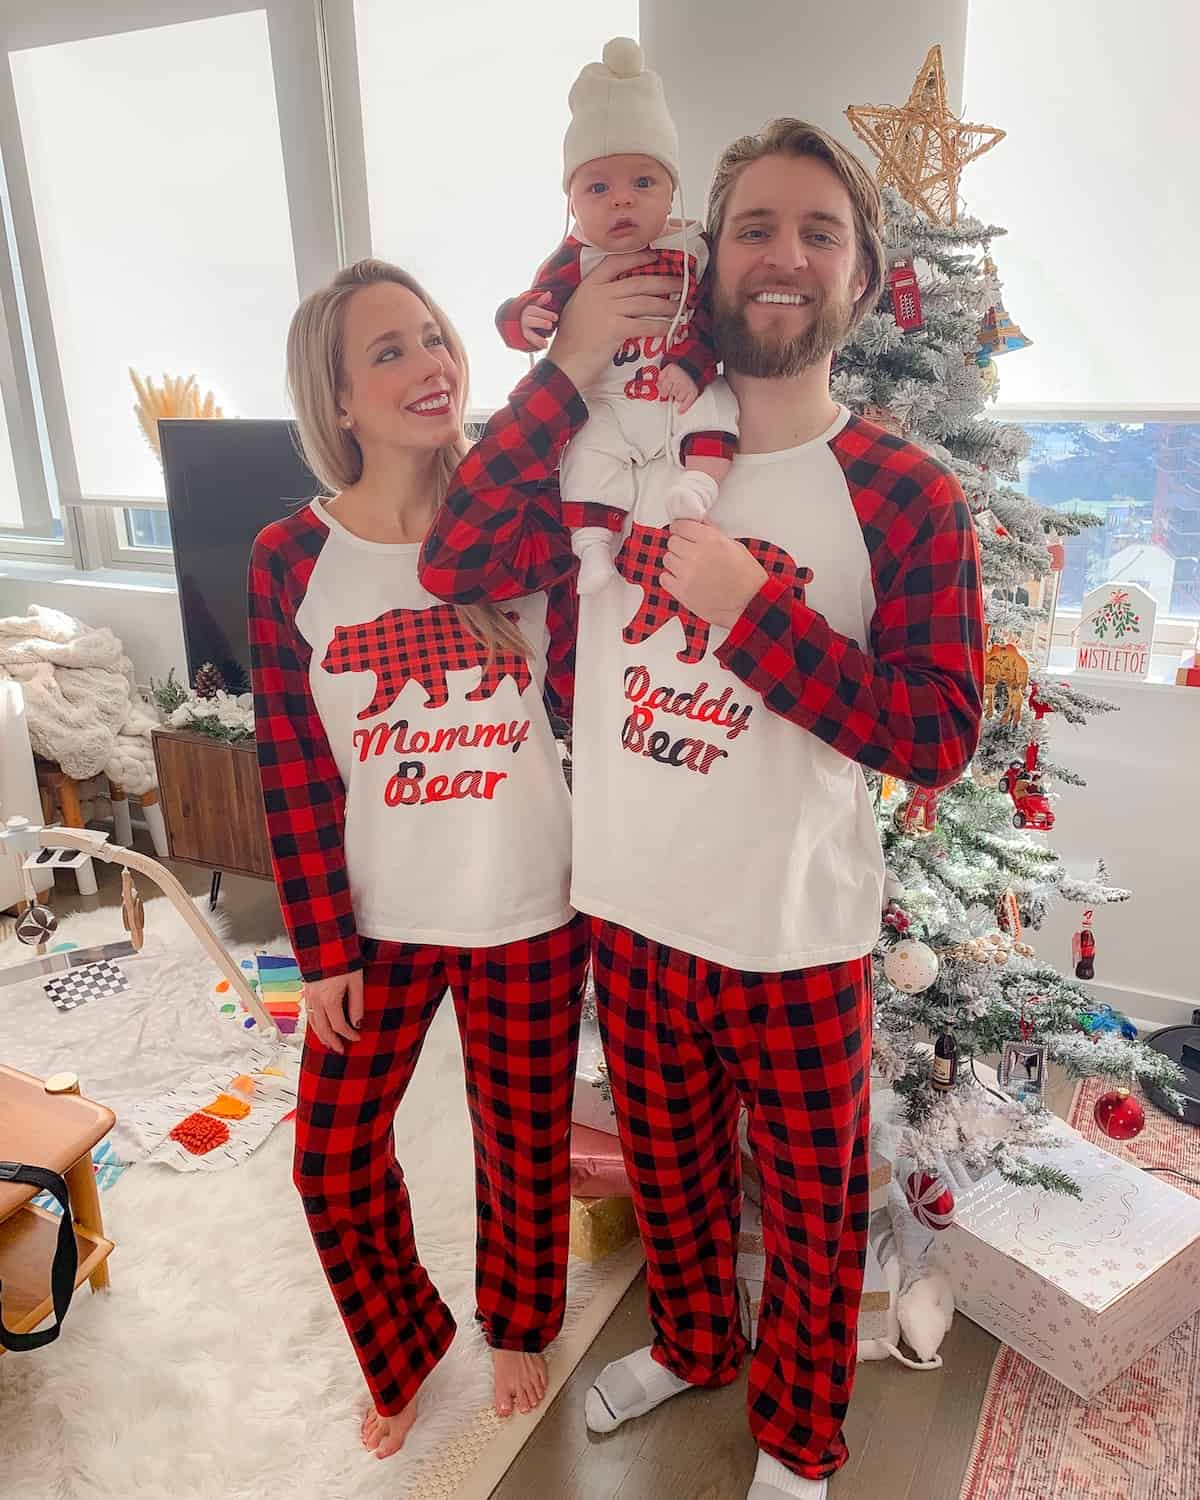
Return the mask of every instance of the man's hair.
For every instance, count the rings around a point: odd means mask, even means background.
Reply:
[[[706,226],[715,254],[723,228],[728,202],[735,182],[747,165],[768,156],[817,157],[835,173],[851,199],[859,274],[866,276],[866,287],[854,307],[851,330],[874,308],[885,275],[885,257],[882,239],[883,212],[878,186],[858,158],[830,135],[816,126],[788,117],[771,120],[758,134],[742,136],[729,145],[718,159],[708,197]]]

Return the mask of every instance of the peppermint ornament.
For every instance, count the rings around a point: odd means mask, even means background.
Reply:
[[[1094,1107],[1094,1118],[1101,1130],[1112,1139],[1122,1141],[1131,1139],[1140,1134],[1145,1124],[1145,1115],[1141,1103],[1127,1091],[1115,1090],[1100,1096]]]
[[[18,920],[15,931],[17,938],[23,943],[30,945],[38,945],[48,940],[58,928],[58,918],[47,906],[32,902]]]
[[[909,994],[917,994],[927,989],[934,983],[939,971],[939,960],[933,949],[923,942],[915,939],[905,939],[889,949],[884,960],[884,972],[889,981],[898,989]]]
[[[915,1218],[926,1228],[937,1231],[945,1229],[953,1220],[955,1201],[952,1192],[934,1175],[923,1172],[913,1172],[908,1178],[905,1189],[906,1197]]]

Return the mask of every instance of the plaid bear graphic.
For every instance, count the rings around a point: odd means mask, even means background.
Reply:
[[[489,659],[488,647],[470,633],[453,607],[443,604],[424,609],[394,608],[365,623],[337,627],[320,665],[331,674],[374,672],[378,683],[370,704],[357,715],[360,721],[388,711],[410,680],[418,681],[427,693],[425,709],[441,708],[449,701],[447,672],[483,668],[479,685],[465,697],[469,703],[491,698],[505,677],[511,677],[521,693],[531,682],[527,660],[509,647],[497,647]],[[518,616],[506,613],[506,617],[515,623]]]
[[[623,579],[643,589],[643,599],[623,632],[623,640],[631,646],[646,640],[671,620],[678,619],[683,630],[685,646],[675,654],[680,662],[699,663],[707,653],[710,625],[686,609],[660,586],[659,580],[667,553],[670,529],[648,527],[635,523],[619,551],[615,567]],[[738,538],[769,574],[788,579],[803,601],[804,588],[813,578],[812,569],[798,567],[789,554],[774,544],[759,538]]]

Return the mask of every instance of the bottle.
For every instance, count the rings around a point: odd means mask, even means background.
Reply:
[[[941,1091],[947,1091],[953,1088],[957,1078],[958,1058],[957,1047],[954,1037],[948,1033],[942,1033],[935,1042],[931,1082],[932,1088]]]

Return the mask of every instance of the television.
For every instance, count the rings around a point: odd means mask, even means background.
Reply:
[[[252,541],[264,526],[295,511],[323,489],[301,456],[295,424],[289,420],[235,419],[161,419],[158,425],[190,685],[199,667],[209,661],[218,667],[230,691],[247,691],[249,686],[246,579]]]

